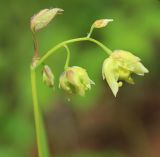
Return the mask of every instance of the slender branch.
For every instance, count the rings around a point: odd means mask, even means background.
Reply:
[[[72,43],[83,41],[88,41],[92,42],[96,44],[100,47],[109,55],[113,52],[110,50],[110,49],[100,42],[94,39],[86,37],[82,37],[84,38],[77,38],[65,41],[58,44],[48,51],[39,61],[35,67],[36,68],[40,65],[51,55],[57,50],[65,45]]]
[[[43,123],[41,114],[38,103],[37,91],[36,82],[36,72],[34,68],[32,66],[31,69],[31,80],[32,90],[32,94],[34,109],[34,115],[35,123],[36,135],[38,150],[38,156],[41,157],[49,157],[48,145],[47,143],[45,131]]]
[[[70,51],[68,46],[66,45],[64,45],[65,48],[67,52],[67,56],[65,65],[64,69],[65,69],[69,66],[70,56]]]

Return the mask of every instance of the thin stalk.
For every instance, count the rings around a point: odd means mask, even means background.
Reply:
[[[90,37],[94,29],[94,28],[93,24],[90,29],[90,31],[87,36],[87,38],[91,38]]]
[[[51,55],[57,50],[62,47],[63,47],[68,44],[82,41],[88,41],[92,42],[96,44],[104,50],[106,54],[107,53],[109,56],[112,52],[110,49],[100,42],[92,38],[84,37],[82,38],[77,38],[65,41],[58,44],[52,48],[40,59],[35,68],[36,68],[40,65]]]
[[[32,30],[32,34],[34,46],[34,54],[33,58],[38,58],[39,54],[39,50],[38,43],[35,32],[33,31]]]
[[[67,52],[67,56],[65,65],[64,69],[67,69],[69,65],[70,57],[70,51],[68,46],[66,45],[64,45],[65,48]]]
[[[36,136],[38,153],[38,157],[49,157],[48,145],[47,143],[45,131],[43,123],[41,114],[38,102],[37,92],[36,81],[36,72],[34,68],[32,66],[31,68],[31,77],[32,93],[33,102],[34,112],[35,126],[36,132]]]

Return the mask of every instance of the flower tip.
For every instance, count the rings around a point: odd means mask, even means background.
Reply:
[[[149,73],[149,71],[146,67],[145,69],[145,72],[143,73]]]
[[[90,84],[95,85],[95,82],[91,80],[90,79]]]
[[[51,9],[53,12],[57,11],[57,14],[62,14],[63,11],[64,13],[64,10],[60,8],[53,8]]]
[[[107,19],[108,22],[113,22],[115,20],[113,19]]]
[[[112,90],[114,97],[116,97],[118,92],[118,91],[119,90],[115,91]]]

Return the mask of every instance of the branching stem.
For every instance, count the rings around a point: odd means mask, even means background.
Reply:
[[[92,38],[84,37],[80,38],[77,38],[65,41],[58,44],[52,48],[40,59],[35,67],[36,68],[40,65],[51,55],[57,50],[62,47],[63,47],[68,44],[82,41],[88,41],[92,42],[96,44],[104,50],[106,54],[107,53],[109,56],[112,52],[110,49],[100,42]]]
[[[100,47],[109,55],[113,52],[103,44],[100,42],[96,40],[89,37],[77,38],[65,41],[58,44],[52,48],[40,59],[38,59],[38,44],[34,33],[33,32],[33,36],[35,51],[32,64],[31,67],[31,75],[32,93],[34,109],[35,124],[37,141],[38,151],[38,156],[41,157],[49,157],[49,154],[47,141],[42,119],[41,114],[39,107],[37,94],[36,81],[36,68],[42,64],[43,64],[45,60],[51,56],[54,52],[60,48],[65,47],[65,48],[67,52],[67,57],[65,65],[65,70],[69,65],[70,55],[70,51],[68,47],[68,44],[83,41],[88,41],[92,42],[96,44]]]

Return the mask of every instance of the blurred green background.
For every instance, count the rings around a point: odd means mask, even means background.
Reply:
[[[148,157],[160,157],[160,151],[160,61],[160,0],[55,0],[1,0],[0,3],[0,157],[37,157],[37,152],[35,138],[30,79],[30,73],[29,69],[33,52],[32,36],[30,30],[30,17],[42,9],[56,7],[62,8],[65,10],[63,14],[56,17],[54,21],[46,28],[37,33],[39,42],[41,55],[58,43],[65,40],[73,38],[86,36],[93,21],[102,18],[112,18],[115,20],[105,28],[94,31],[93,38],[98,39],[112,49],[121,49],[130,51],[141,58],[144,65],[149,69],[150,73],[143,77],[135,77],[136,84],[133,86],[126,84],[120,91],[115,99],[106,82],[102,80],[101,71],[103,61],[107,56],[103,53],[101,49],[89,42],[82,42],[70,46],[71,52],[71,65],[76,65],[86,68],[91,78],[96,84],[84,97],[74,96],[68,102],[68,97],[58,87],[58,82],[59,76],[62,72],[65,61],[66,52],[62,49],[57,53],[47,60],[47,64],[51,66],[54,72],[56,81],[54,90],[48,89],[42,82],[41,73],[42,69],[39,67],[38,76],[38,88],[39,100],[43,113],[49,141],[49,146],[53,157]]]

